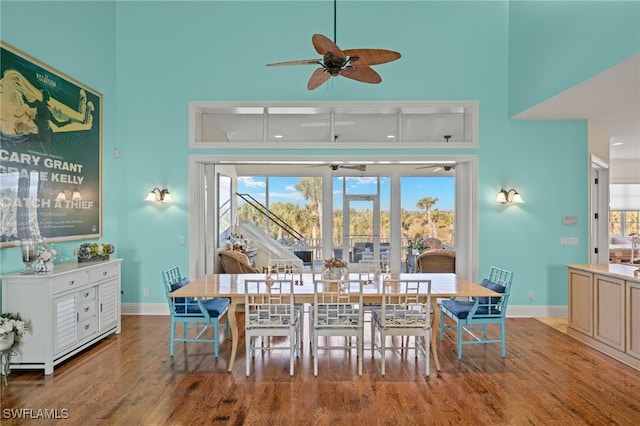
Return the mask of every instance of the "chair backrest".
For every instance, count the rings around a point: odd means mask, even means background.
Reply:
[[[441,249],[442,247],[442,242],[438,238],[432,237],[428,237],[426,238],[422,238],[421,241],[423,245],[427,246],[429,250],[437,249]]]
[[[268,277],[264,279],[249,280],[245,280],[245,326],[251,328],[273,328],[273,326],[282,326],[294,324],[295,319],[294,296],[294,287],[293,280],[289,279],[276,279]]]
[[[313,328],[344,328],[363,327],[363,318],[363,282],[360,280],[320,279],[314,281]]]
[[[267,271],[270,277],[277,278],[294,279],[297,283],[302,283],[302,274],[304,271],[304,262],[300,259],[271,259],[268,263]]]
[[[179,266],[175,266],[162,272],[163,281],[168,304],[171,315],[177,314],[181,316],[203,316],[203,315],[196,301],[190,297],[177,297],[173,298],[168,296],[169,293],[176,290],[190,282],[188,278],[182,276]]]
[[[501,294],[501,296],[491,297],[479,297],[477,303],[469,314],[469,318],[487,318],[504,317],[506,313],[506,309],[513,277],[513,272],[491,266],[489,276],[480,282],[479,284]]]
[[[433,250],[427,251],[419,255],[417,259],[417,270],[421,272],[434,273],[456,273],[456,251],[438,249]]]
[[[179,282],[184,278],[181,273],[178,265],[163,271],[162,274],[164,284],[166,293],[172,292],[171,286]]]
[[[382,258],[378,260],[374,259],[368,260],[360,260],[357,265],[358,268],[359,278],[367,283],[371,283],[374,279],[376,274],[384,274],[389,273],[390,269],[389,265],[389,261]]]
[[[386,279],[383,284],[382,289],[382,300],[380,320],[381,325],[388,328],[424,327],[430,325],[431,301],[431,280],[391,279]]]
[[[251,266],[247,255],[238,251],[231,250],[227,251],[223,251],[219,252],[219,256],[223,271],[228,274],[251,273],[258,273],[259,271]]]

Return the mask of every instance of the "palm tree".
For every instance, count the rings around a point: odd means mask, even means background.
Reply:
[[[320,224],[322,221],[321,211],[322,189],[322,177],[303,177],[298,182],[294,188],[299,191],[305,199],[311,201],[310,208],[311,214],[318,218],[313,221],[311,236],[314,241],[320,236]]]
[[[425,209],[425,225],[431,225],[432,220],[431,219],[431,208],[440,200],[436,197],[437,198],[426,197],[421,199],[416,203],[416,207],[420,209]],[[436,237],[435,227],[430,236]]]

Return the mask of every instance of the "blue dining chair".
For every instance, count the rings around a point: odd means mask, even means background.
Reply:
[[[219,322],[227,313],[229,306],[229,299],[225,298],[201,299],[186,297],[169,297],[168,294],[182,287],[190,282],[188,278],[182,276],[179,267],[175,266],[162,272],[163,280],[171,318],[170,352],[170,356],[174,356],[174,348],[175,342],[205,342],[214,344],[214,354],[217,359],[219,352]],[[213,329],[213,339],[201,337],[210,325]],[[183,332],[182,337],[176,337],[176,328],[178,323],[183,323]],[[194,337],[189,336],[189,329],[199,329],[198,334]],[[229,336],[230,327],[228,317],[225,322],[227,336]]]
[[[500,343],[502,347],[502,358],[506,357],[505,322],[506,308],[513,276],[512,272],[491,266],[489,277],[478,283],[502,295],[494,297],[477,297],[468,301],[460,301],[453,298],[442,301],[440,308],[440,340],[444,340],[444,332],[446,328],[457,328],[457,358],[461,359],[463,345],[476,344]],[[487,324],[498,324],[500,328],[499,338],[495,339],[488,338],[487,329]],[[445,325],[445,316],[450,318],[457,324],[453,325]],[[474,340],[463,339],[463,332],[467,332]],[[478,331],[483,332],[478,335]]]

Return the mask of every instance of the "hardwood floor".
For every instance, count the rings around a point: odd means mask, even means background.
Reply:
[[[45,377],[41,371],[13,370],[9,377],[9,386],[2,386],[0,420],[1,425],[27,424],[120,425],[244,424],[305,425],[363,424],[374,425],[443,424],[468,425],[598,425],[602,424],[635,425],[640,421],[640,372],[609,358],[535,319],[507,319],[507,359],[500,358],[500,345],[474,345],[465,347],[462,361],[456,359],[452,331],[438,347],[443,372],[437,373],[432,365],[430,378],[423,378],[424,358],[388,353],[385,378],[380,375],[379,354],[373,360],[366,344],[363,376],[358,377],[355,357],[340,351],[320,353],[319,376],[314,377],[308,342],[300,356],[293,378],[288,375],[288,351],[274,351],[256,356],[251,378],[244,375],[244,344],[242,339],[233,373],[226,372],[230,343],[222,342],[219,361],[214,361],[212,344],[178,343],[173,361],[168,354],[169,318],[162,316],[123,316],[122,335],[111,337],[57,367],[52,375]],[[43,419],[46,415],[57,419]]]

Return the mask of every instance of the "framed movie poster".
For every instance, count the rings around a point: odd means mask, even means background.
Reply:
[[[100,237],[102,233],[102,94],[42,63],[10,45],[0,40],[0,247],[20,244],[19,240],[28,238],[58,241]]]

